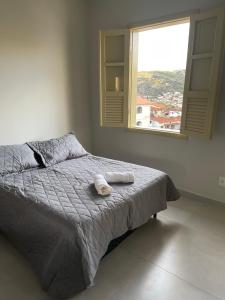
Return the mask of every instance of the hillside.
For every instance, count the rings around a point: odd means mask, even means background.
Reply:
[[[184,82],[185,76],[185,70],[176,70],[174,71],[156,71],[138,72],[138,96],[151,99],[157,98],[162,95],[169,92],[170,93],[174,93],[176,92],[183,93]]]

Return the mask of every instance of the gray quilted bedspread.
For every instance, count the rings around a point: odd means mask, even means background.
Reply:
[[[179,195],[170,178],[164,173],[150,168],[113,160],[88,155],[77,159],[68,160],[48,168],[31,169],[23,172],[10,174],[0,177],[0,230],[7,236],[12,239],[18,248],[25,254],[39,278],[43,288],[51,295],[61,298],[68,297],[92,285],[99,263],[107,248],[110,241],[124,234],[127,230],[136,228],[147,222],[151,216],[167,207],[167,201],[176,200]],[[103,174],[108,171],[134,171],[136,181],[132,184],[112,184],[113,190],[111,195],[104,197],[98,195],[93,184],[93,174],[98,173]]]

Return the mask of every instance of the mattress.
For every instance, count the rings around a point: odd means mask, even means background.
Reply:
[[[79,158],[68,160],[47,168],[39,168],[27,170],[23,172],[10,174],[0,177],[0,230],[15,243],[16,247],[26,256],[39,279],[43,288],[49,295],[59,298],[67,298],[94,284],[94,278],[100,261],[106,251],[110,241],[122,235],[129,230],[135,229],[147,222],[152,215],[167,208],[167,201],[177,200],[179,196],[173,183],[167,174],[157,170],[146,167],[109,159],[88,155]],[[93,174],[98,173],[103,174],[108,171],[133,171],[135,175],[135,182],[131,184],[112,184],[113,190],[109,196],[103,197],[98,195],[93,184]]]

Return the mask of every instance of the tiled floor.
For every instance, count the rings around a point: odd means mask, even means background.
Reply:
[[[207,201],[202,202],[183,198],[170,204],[168,210],[158,214],[158,220],[151,219],[149,223],[137,230],[131,235],[118,247],[102,261],[96,279],[96,286],[85,291],[71,300],[177,300],[208,300],[225,299],[225,205]],[[46,300],[50,299],[42,291],[33,273],[24,259],[1,237],[0,242],[0,300]]]

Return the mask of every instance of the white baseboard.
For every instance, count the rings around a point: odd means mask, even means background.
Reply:
[[[220,201],[213,199],[200,195],[187,191],[180,189],[178,189],[180,193],[181,196],[185,197],[190,198],[197,201],[206,201],[213,202],[211,201],[223,204],[225,204],[225,202],[221,201]]]

